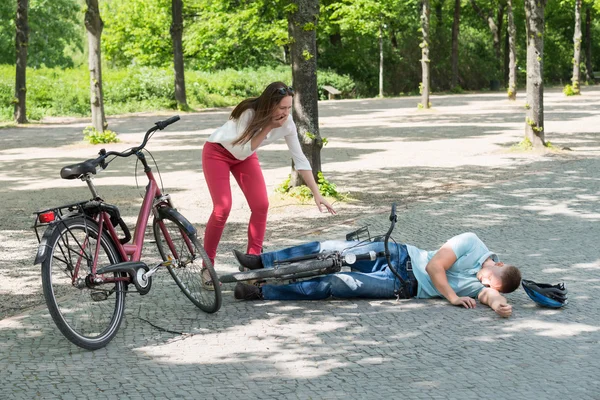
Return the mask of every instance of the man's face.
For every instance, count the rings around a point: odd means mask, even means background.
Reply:
[[[485,268],[482,272],[480,282],[485,286],[490,287],[500,292],[502,288],[502,278],[504,271],[504,262],[493,262],[485,265]]]

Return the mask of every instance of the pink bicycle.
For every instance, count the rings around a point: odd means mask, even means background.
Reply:
[[[146,144],[154,133],[179,120],[179,116],[160,121],[147,131],[141,145],[122,152],[100,150],[99,157],[61,168],[62,179],[80,179],[86,182],[92,194],[91,200],[55,207],[37,212],[34,228],[39,244],[35,264],[41,264],[44,297],[54,322],[65,337],[82,348],[93,350],[106,346],[116,334],[124,316],[125,296],[129,291],[147,295],[151,288],[153,274],[163,267],[167,269],[178,286],[194,305],[209,314],[220,310],[222,299],[218,278],[210,261],[198,239],[196,229],[173,206],[169,195],[159,188],[144,154]],[[132,237],[116,206],[106,203],[100,198],[91,179],[98,169],[104,170],[115,157],[129,157],[133,155],[140,162],[148,179],[148,183]],[[151,213],[153,214],[153,232],[159,252],[163,261],[151,267],[141,261],[145,232]],[[119,228],[123,237],[119,237]]]

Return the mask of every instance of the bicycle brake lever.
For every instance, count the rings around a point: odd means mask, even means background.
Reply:
[[[107,165],[105,159],[106,158],[102,158],[99,164],[102,170],[106,169]],[[101,156],[105,156],[106,155],[106,151],[105,149],[101,149],[99,152],[100,157]]]

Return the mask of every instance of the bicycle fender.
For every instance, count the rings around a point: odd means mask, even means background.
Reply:
[[[50,238],[53,234],[58,223],[51,223],[47,228],[41,238],[35,260],[34,261],[34,265],[40,264],[46,259],[48,252],[48,248],[49,248],[48,244],[47,244]]]
[[[169,217],[177,221],[184,230],[191,236],[196,236],[197,232],[193,225],[182,215],[175,209],[170,207],[162,207],[158,209],[159,218],[162,219]]]

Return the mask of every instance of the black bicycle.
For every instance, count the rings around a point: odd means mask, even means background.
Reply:
[[[358,241],[358,245],[364,242],[383,241],[385,250],[380,252],[370,251],[358,254],[333,251],[318,253],[276,261],[273,268],[258,269],[219,276],[222,283],[230,283],[248,281],[264,281],[268,280],[293,282],[299,279],[340,272],[345,267],[351,267],[359,260],[369,260],[373,261],[384,256],[390,269],[399,280],[401,284],[397,296],[404,298],[410,298],[410,283],[399,274],[392,264],[389,248],[389,241],[397,221],[396,204],[393,202],[389,218],[390,224],[388,231],[384,235],[371,238],[368,226],[363,227],[346,235],[346,241]]]

